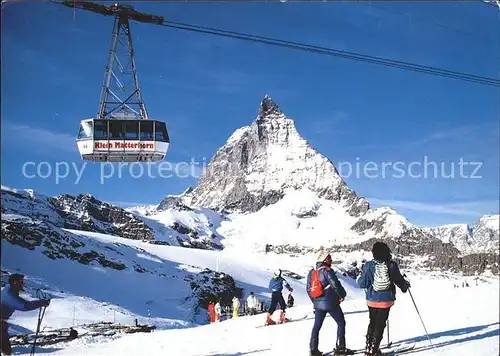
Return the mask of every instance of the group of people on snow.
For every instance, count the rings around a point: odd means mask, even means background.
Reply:
[[[361,273],[356,280],[359,287],[365,289],[366,302],[369,312],[369,322],[366,334],[365,356],[378,356],[382,355],[380,347],[390,310],[395,301],[396,285],[405,294],[410,286],[408,281],[403,277],[396,262],[392,260],[391,252],[386,243],[376,242],[372,248],[373,260],[367,262],[363,265]],[[321,251],[317,258],[316,268],[310,271],[307,278],[307,292],[314,306],[315,319],[310,340],[310,356],[316,356],[324,354],[318,349],[319,339],[319,333],[326,315],[329,314],[335,321],[337,325],[337,339],[333,355],[353,355],[354,351],[347,348],[345,339],[346,325],[344,314],[340,305],[348,295],[331,267],[332,261],[331,255],[327,252]],[[316,295],[316,286],[321,290],[320,295]],[[311,282],[316,278],[317,284]]]
[[[376,242],[372,248],[373,259],[363,264],[361,273],[356,280],[359,287],[365,289],[366,301],[369,312],[369,321],[366,335],[365,356],[378,356],[382,355],[380,348],[390,309],[394,304],[396,297],[396,286],[405,294],[410,286],[409,282],[402,276],[397,263],[393,260],[389,247],[384,242]],[[321,251],[316,259],[316,266],[308,273],[306,289],[314,308],[314,323],[311,333],[309,347],[311,356],[324,355],[319,349],[319,336],[320,330],[327,315],[331,316],[337,324],[336,346],[332,355],[353,355],[354,351],[346,347],[346,321],[340,304],[345,300],[347,293],[332,268],[332,257],[327,251]],[[20,274],[11,274],[7,284],[1,291],[1,321],[2,325],[1,350],[3,355],[12,355],[9,339],[7,321],[15,310],[26,311],[48,306],[51,301],[42,299],[28,301],[20,297],[19,293],[24,290],[25,283],[24,276]],[[279,323],[285,323],[289,321],[286,315],[287,305],[282,294],[284,286],[290,292],[288,299],[288,307],[292,307],[294,303],[292,293],[294,288],[282,277],[282,270],[278,269],[274,273],[269,283],[268,287],[271,293],[271,302],[267,312],[265,325],[271,325],[276,324],[272,317],[278,306],[280,310]],[[263,304],[251,291],[245,302],[245,312],[251,316],[263,309]],[[220,322],[223,309],[219,301],[211,300],[208,305],[208,309],[211,323]],[[235,295],[232,299],[232,317],[237,319],[240,307],[240,301]],[[225,305],[225,312],[229,313],[229,305]]]
[[[218,301],[211,300],[208,305],[209,318],[211,323],[222,321],[225,314],[225,319],[236,318],[240,315],[255,315],[265,311],[264,302],[260,301],[254,293],[255,292],[250,292],[248,296],[245,301],[245,303],[241,304],[239,299],[235,296],[232,298],[231,302],[226,305],[222,304]]]
[[[232,299],[232,308],[228,305],[221,306],[221,303],[218,301],[214,302],[213,300],[209,302],[208,307],[209,317],[210,323],[220,322],[222,320],[223,312],[224,311],[227,319],[228,319],[232,309],[232,317],[237,319],[239,312],[240,305],[239,300],[235,295]]]
[[[382,356],[380,347],[390,310],[396,299],[396,286],[405,294],[411,285],[402,275],[397,264],[392,258],[390,248],[384,242],[376,242],[372,248],[373,259],[364,263],[356,280],[359,287],[365,289],[366,302],[369,312],[369,321],[366,334],[365,356]],[[331,316],[337,324],[336,346],[333,351],[335,356],[354,355],[354,351],[346,347],[346,321],[340,304],[345,300],[347,293],[332,268],[332,257],[327,251],[321,251],[316,259],[316,265],[307,275],[306,290],[314,309],[314,322],[309,342],[310,356],[319,356],[324,354],[319,349],[319,334],[324,321],[327,315]],[[268,310],[265,325],[272,325],[277,323],[271,318],[277,306],[281,307],[279,323],[285,323],[290,320],[285,316],[286,306],[282,293],[284,286],[290,291],[288,307],[293,305],[292,288],[288,282],[282,277],[282,271],[277,269],[269,283],[269,289],[271,293],[271,304]]]

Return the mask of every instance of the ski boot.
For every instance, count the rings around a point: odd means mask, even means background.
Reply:
[[[310,350],[310,354],[308,355],[313,356],[321,356],[324,354],[321,351],[317,350]]]
[[[383,356],[383,354],[381,350],[380,349],[380,345],[382,338],[380,337],[376,337],[372,342],[371,354],[370,352],[368,355],[369,356]]]
[[[277,323],[271,318],[271,314],[269,313],[268,312],[266,321],[265,325],[267,326],[268,325],[273,325]]]
[[[338,347],[340,348],[335,348],[333,351],[333,355],[336,356],[354,355],[355,354],[354,350],[349,349],[345,347]]]
[[[372,356],[373,354],[373,339],[371,335],[366,335],[366,339],[365,350],[364,356]]]
[[[280,316],[279,323],[281,323],[279,324],[284,323],[291,321],[285,317],[285,311],[281,311]]]

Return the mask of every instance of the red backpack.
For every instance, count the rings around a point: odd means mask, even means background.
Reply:
[[[319,269],[314,269],[311,274],[310,281],[310,296],[313,298],[317,298],[322,296],[324,292],[319,277]]]

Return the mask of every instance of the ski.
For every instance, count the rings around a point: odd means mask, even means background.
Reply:
[[[289,321],[283,323],[279,323],[266,325],[267,324],[256,326],[256,328],[269,327],[267,326],[281,325],[290,323],[307,319],[308,317],[306,314],[305,316],[298,318],[289,319]]]
[[[385,356],[394,356],[399,355],[412,350],[415,348],[415,344],[410,344],[412,345],[403,345],[394,347],[387,351],[383,351],[382,355]]]
[[[382,356],[396,356],[403,353],[413,350],[415,348],[415,344],[403,344],[392,347],[392,342],[380,348],[382,352]],[[365,352],[365,348],[361,348],[363,349],[355,349],[353,355],[357,355],[362,354]],[[335,352],[333,351],[329,351],[331,352],[327,352],[323,353],[323,356],[335,356]]]

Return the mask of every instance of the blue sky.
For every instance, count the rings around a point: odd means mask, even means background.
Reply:
[[[140,173],[125,167],[120,174],[116,165],[111,178],[101,179],[101,165],[81,161],[76,150],[75,139],[80,119],[95,116],[112,26],[112,18],[47,3],[7,4],[2,13],[2,184],[16,188],[32,188],[48,195],[90,193],[100,199],[125,205],[157,203],[165,194],[177,194],[196,182],[199,171],[235,129],[252,123],[264,94],[269,94],[295,123],[299,132],[319,151],[335,163],[351,188],[377,206],[390,205],[416,224],[428,226],[461,222],[472,223],[483,214],[498,213],[500,92],[497,88],[336,58],[136,23],[132,27],[140,85],[150,117],[166,121],[172,141],[167,160],[173,163],[196,161],[195,176],[166,178],[132,178]],[[498,78],[500,73],[500,17],[497,8],[479,3],[275,3],[147,3],[134,3],[138,10],[166,16],[166,19],[298,41]],[[434,177],[431,163],[427,177],[408,178],[410,162],[414,176],[424,173],[425,160],[444,166],[446,175],[454,167],[454,178]],[[366,166],[367,162],[379,168],[369,176],[348,174],[347,164]],[[70,167],[66,177],[56,181],[55,170],[66,174],[63,161]],[[406,169],[404,178],[393,166],[397,161]],[[468,163],[461,178],[459,164],[461,159]],[[36,171],[39,166],[41,176],[30,178]],[[110,165],[103,172],[110,176]]]

